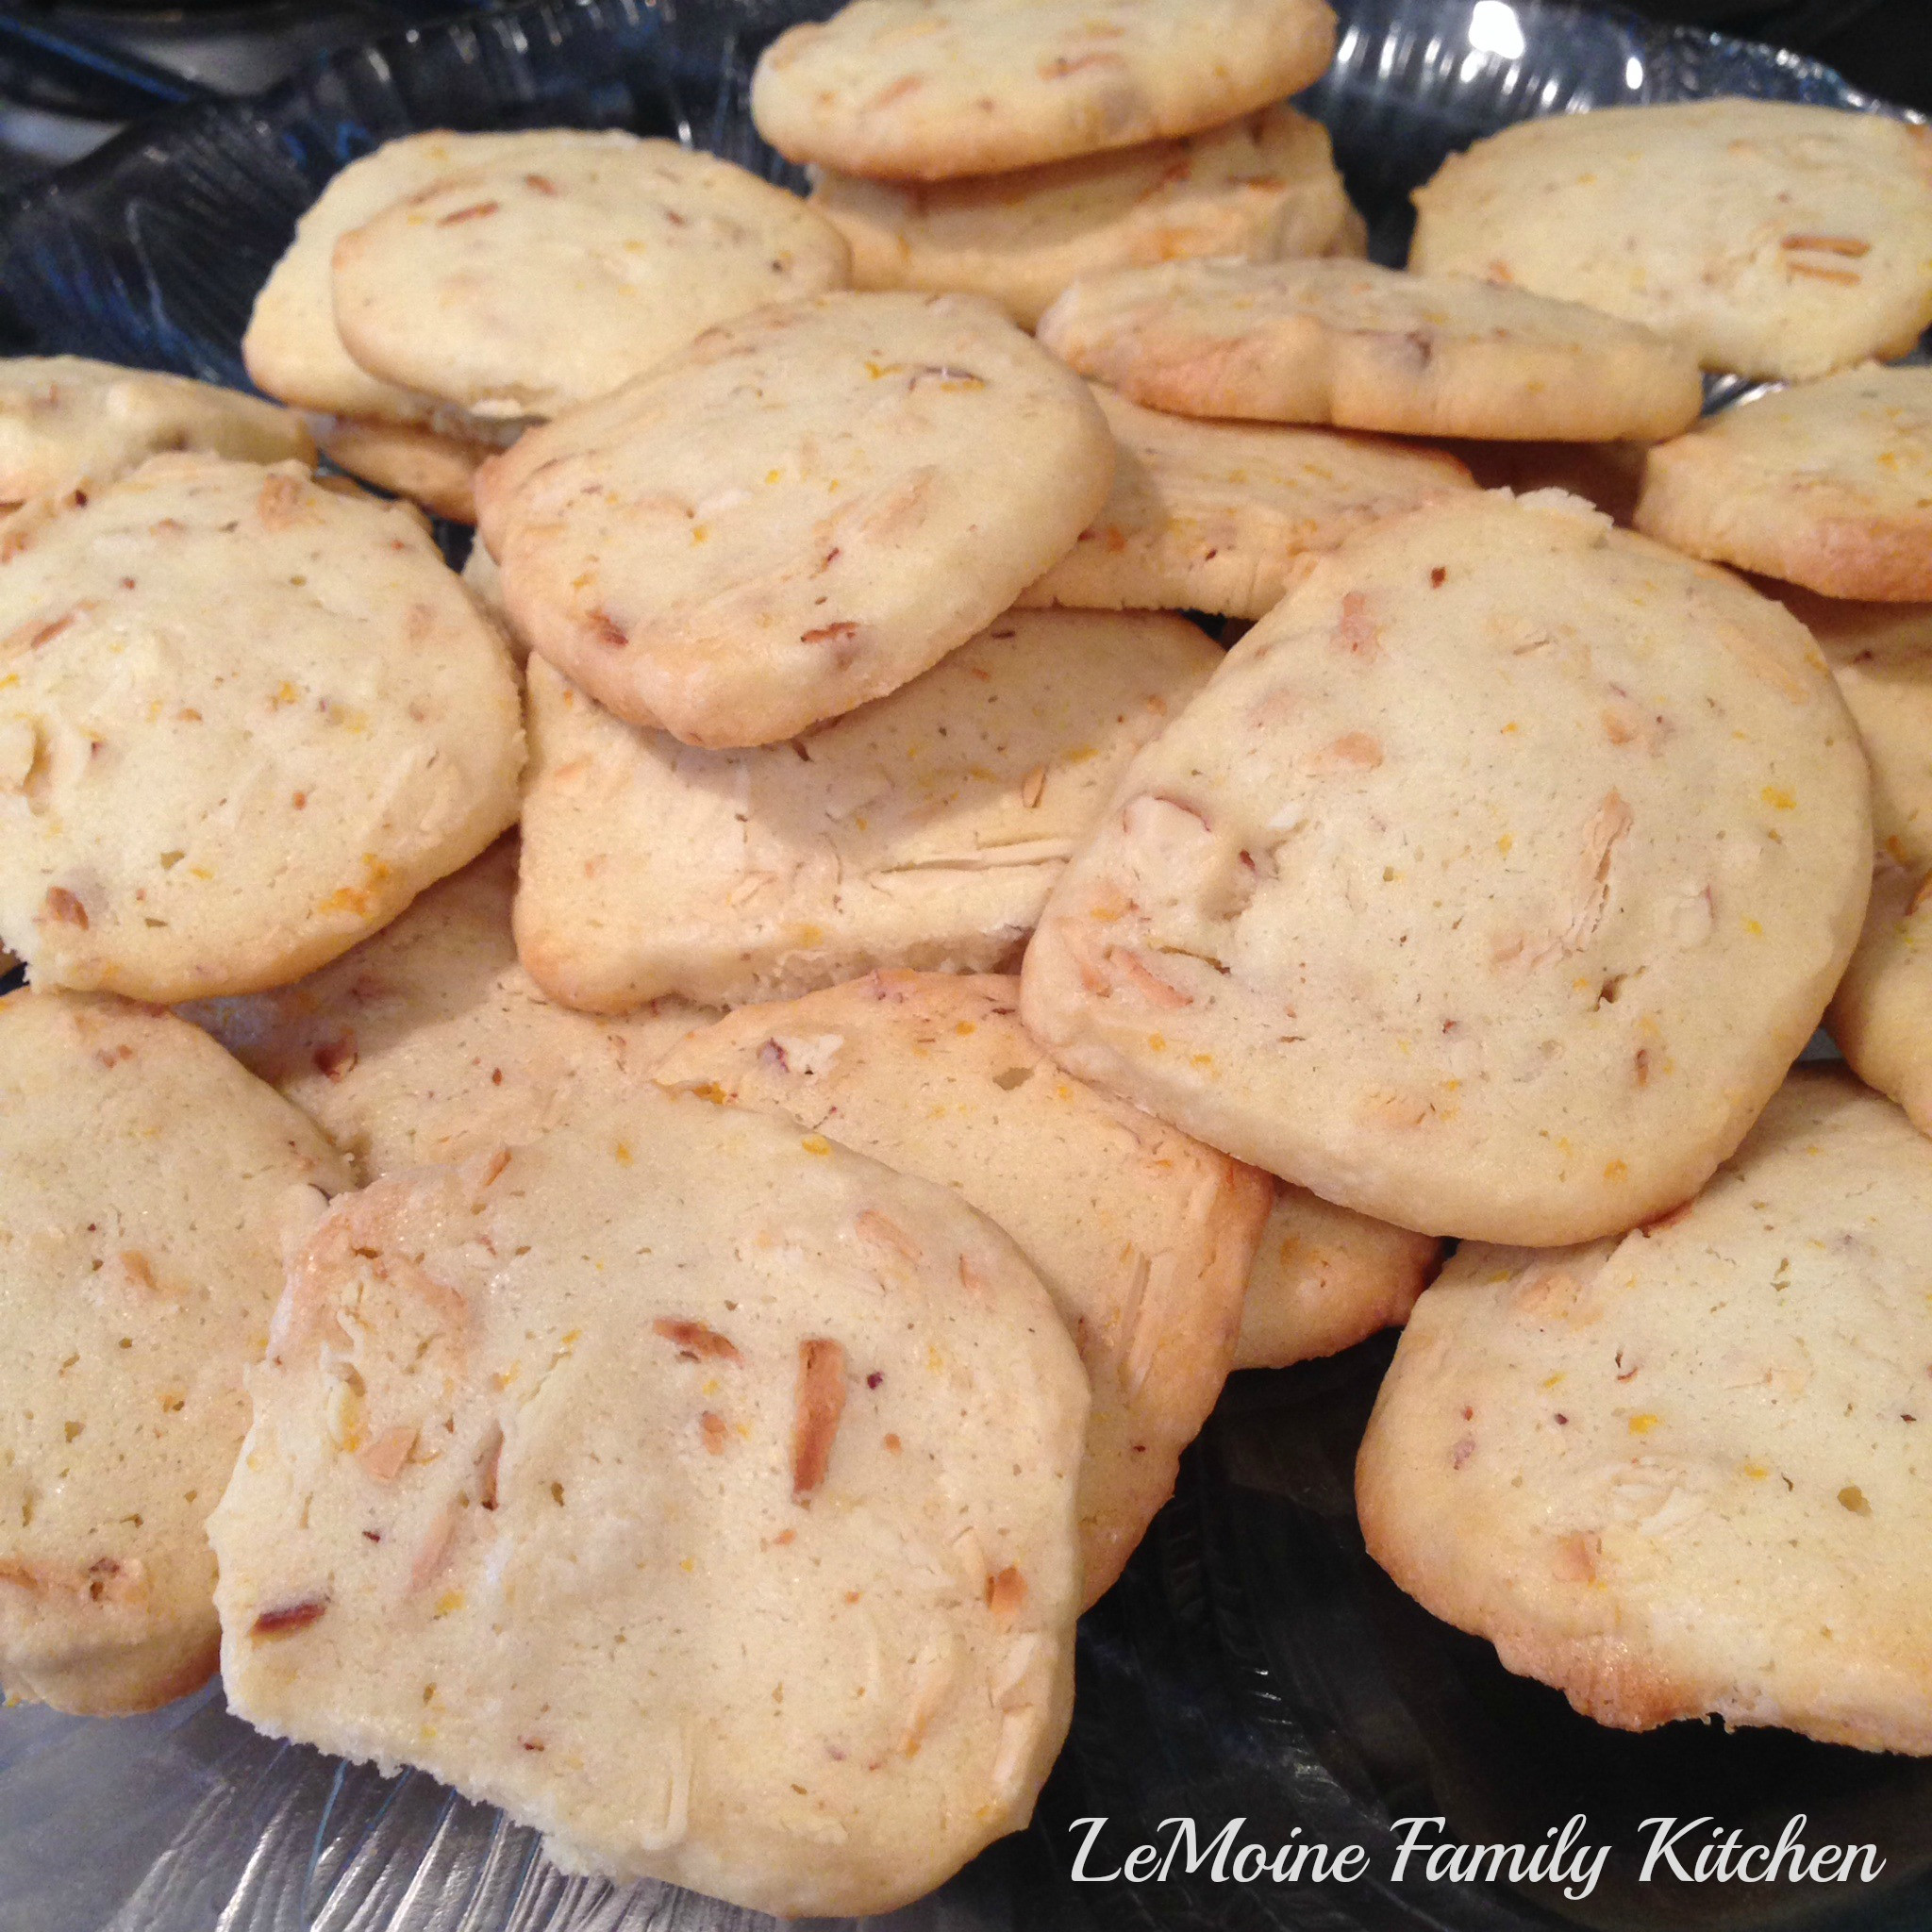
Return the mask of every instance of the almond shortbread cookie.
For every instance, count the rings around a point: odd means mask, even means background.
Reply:
[[[414,511],[323,490],[293,464],[272,468],[182,454],[160,458],[20,538],[0,566],[0,936],[25,958],[35,981],[166,1002],[283,984],[338,956],[398,913],[425,887],[471,859],[516,818],[523,741],[514,673],[503,643],[441,560]]]
[[[1409,266],[1424,273],[1472,275],[1589,306],[1654,328],[1690,349],[1707,369],[1802,380],[1874,357],[1904,355],[1932,320],[1932,132],[1887,115],[1767,100],[1724,98],[1549,115],[1509,126],[1451,158],[1414,198],[1419,214]]]
[[[620,1017],[592,1018],[548,1002],[517,962],[510,924],[518,848],[513,836],[423,894],[393,924],[317,973],[275,991],[179,1008],[323,1127],[367,1180],[418,1165],[454,1161],[499,1144],[524,1142],[587,1109],[638,1091],[665,1052],[712,1014],[670,999]]]
[[[1208,687],[1130,767],[1109,810],[1060,876],[1025,958],[1022,1010],[1062,1063],[1222,1148],[1344,1206],[1425,1232],[1550,1245],[1628,1226],[1687,1199],[1735,1147],[1812,1031],[1857,938],[1869,885],[1870,787],[1857,736],[1815,643],[1789,613],[1723,572],[1685,560],[1555,492],[1460,496],[1377,525],[1326,558],[1234,648]]]
[[[264,391],[304,410],[365,423],[433,429],[444,438],[465,442],[508,441],[518,425],[493,425],[427,395],[383,380],[354,360],[337,330],[334,313],[333,256],[339,241],[397,202],[431,187],[449,175],[493,160],[530,137],[515,132],[464,133],[438,130],[402,137],[355,159],[334,175],[297,224],[293,239],[258,294],[241,349],[250,376]]]
[[[1110,384],[1141,404],[1185,415],[1315,424],[1406,434],[1504,440],[1654,441],[1688,428],[1703,406],[1695,356],[1645,328],[1579,306],[1453,276],[1406,275],[1364,262],[1326,259],[1259,263],[1183,261],[1097,275],[1075,284],[1041,318],[1039,339],[1082,373]]]
[[[0,1404],[0,1683],[9,1699],[33,1699],[70,1712],[108,1716],[153,1708],[197,1687],[215,1668],[219,1633],[212,1600],[216,1571],[202,1530],[231,1469],[248,1420],[242,1371],[260,1357],[282,1277],[281,1245],[322,1210],[323,1193],[351,1184],[345,1167],[313,1124],[181,1020],[108,998],[20,991],[0,1001],[0,1300],[8,1333]]]
[[[1111,1586],[1174,1485],[1179,1454],[1199,1432],[1230,1368],[1250,1261],[1273,1194],[1269,1179],[1060,1072],[1019,1024],[1016,979],[890,971],[781,1004],[745,1008],[681,1041],[658,1067],[659,1083],[791,1119],[902,1171],[948,1187],[1012,1235],[1045,1284],[1080,1353],[1093,1392],[1081,1474],[1079,1513],[1087,1604]]]
[[[1713,1714],[1732,1726],[1774,1724],[1857,1748],[1932,1754],[1932,1448],[1925,1398],[1932,1333],[1922,1258],[1932,1237],[1932,1151],[1891,1106],[1839,1072],[1797,1070],[1705,1192],[1668,1223],[1558,1254],[1465,1247],[1416,1307],[1378,1399],[1357,1463],[1357,1504],[1369,1552],[1434,1614],[1494,1642],[1505,1667],[1556,1686],[1587,1716],[1625,1730]]]
[[[790,743],[731,753],[700,752],[606,712],[539,658],[529,660],[532,766],[525,804],[516,931],[524,965],[553,998],[594,1011],[620,1011],[670,993],[720,1005],[794,995],[889,965],[985,972],[1004,965],[1025,938],[1067,857],[1097,819],[1127,761],[1208,679],[1221,653],[1200,630],[1172,616],[1016,611],[894,694]]]
[[[837,230],[795,195],[714,156],[624,132],[546,129],[522,134],[479,160],[403,196],[335,242],[332,283],[335,324],[352,358],[379,377],[489,419],[546,417],[606,393],[685,347],[708,326],[769,303],[790,301],[850,284],[850,253]]]
[[[224,1680],[231,1707],[258,1727],[387,1767],[409,1762],[541,1829],[567,1868],[664,1879],[783,1916],[881,1913],[933,1888],[991,1840],[1024,1824],[1068,1725],[1079,1575],[1073,1507],[1088,1395],[1077,1359],[1039,1281],[1008,1238],[950,1193],[752,1112],[648,1091],[523,1147],[383,1181],[338,1205],[297,1257],[254,1393],[255,1421],[209,1534],[219,1559]]]
[[[828,171],[818,175],[810,199],[851,245],[854,281],[861,289],[958,290],[986,295],[1028,328],[1061,291],[1084,275],[1146,262],[1210,255],[1257,260],[1360,251],[1357,222],[1332,158],[1328,135],[1323,125],[1279,102],[1260,112],[1189,138],[1105,152],[1034,168],[942,183],[879,181]]]
[[[1635,526],[1689,554],[1750,569],[1837,598],[1906,602],[1932,598],[1932,368],[1865,367],[1772,393],[1723,412],[1647,455]]]
[[[475,473],[499,446],[441,434],[430,428],[319,415],[311,420],[316,439],[324,454],[342,471],[375,487],[418,503],[440,518],[473,525],[476,520],[474,488]]]
[[[75,357],[0,358],[0,507],[12,506],[38,495],[61,495],[105,485],[158,453],[190,448],[245,460],[313,462],[315,444],[299,417],[258,398],[176,375],[129,369]]]
[[[936,180],[1017,169],[1214,127],[1300,91],[1324,74],[1335,49],[1335,16],[1324,0],[855,0],[827,23],[795,25],[766,49],[754,75],[750,108],[759,134],[788,158],[888,179]]]
[[[1322,429],[1197,421],[1148,409],[1097,384],[1093,391],[1117,441],[1114,479],[1108,502],[1067,556],[1018,599],[1023,606],[1193,610],[1251,619],[1266,613],[1313,559],[1368,524],[1471,485],[1468,470],[1453,457],[1410,445]]]
[[[1391,1325],[1401,1325],[1434,1273],[1441,1254],[1441,1242],[1333,1205],[1292,1184],[1278,1182],[1246,1287],[1234,1363],[1236,1369],[1277,1368],[1335,1354]]]
[[[771,743],[893,690],[964,642],[1069,548],[1107,497],[1114,442],[1086,386],[977,298],[845,293],[776,308],[723,325],[655,373],[529,435],[477,476],[482,535],[501,569],[505,605],[532,647],[620,716],[714,748]]]

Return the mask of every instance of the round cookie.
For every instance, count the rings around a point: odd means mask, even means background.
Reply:
[[[1836,598],[1907,602],[1932,598],[1932,368],[1865,367],[1771,393],[1723,412],[1647,454],[1635,526],[1689,554],[1753,570]]]
[[[551,997],[590,1010],[621,1012],[668,993],[724,1006],[799,994],[886,966],[974,971],[1003,970],[1026,938],[1065,859],[1094,824],[1126,763],[1209,678],[1222,654],[1200,629],[1170,615],[1014,611],[901,691],[788,743],[723,754],[694,750],[606,712],[539,658],[528,664],[532,758],[525,799],[516,931],[523,963]]]
[[[1020,605],[1105,608],[1186,609],[1249,619],[1264,615],[1312,559],[1366,525],[1472,485],[1465,466],[1441,452],[1327,430],[1198,421],[1148,409],[1097,384],[1093,391],[1118,444],[1113,484],[1107,504],[1066,556],[1018,599]]]
[[[1869,886],[1870,789],[1857,736],[1811,637],[1786,611],[1728,575],[1621,531],[1574,498],[1461,495],[1375,526],[1324,560],[1235,646],[1205,691],[1128,769],[1108,813],[1060,876],[1024,963],[1024,1020],[1065,1065],[1226,1151],[1359,1211],[1427,1233],[1551,1245],[1630,1226],[1688,1198],[1735,1147],[1812,1031],[1856,940]]]
[[[1361,253],[1357,219],[1333,161],[1326,128],[1281,102],[1263,110],[1192,137],[1118,149],[1030,169],[934,184],[875,180],[826,171],[817,176],[810,200],[850,243],[855,287],[977,292],[996,302],[1020,325],[1030,328],[1057,296],[1080,276],[1145,262],[1213,255],[1257,260],[1309,255]]]
[[[1236,1369],[1278,1368],[1339,1353],[1384,1328],[1403,1324],[1437,1268],[1441,1242],[1335,1206],[1291,1184],[1278,1182],[1248,1279],[1233,1365]]]
[[[949,1188],[1011,1235],[1039,1274],[1079,1350],[1093,1392],[1079,1483],[1085,1605],[1110,1587],[1173,1489],[1179,1457],[1211,1411],[1231,1363],[1250,1261],[1273,1196],[1269,1179],[1061,1073],[1018,1023],[1016,979],[890,971],[784,1003],[744,1008],[681,1041],[658,1068],[659,1084],[785,1117],[901,1171]]]
[[[671,999],[625,1014],[594,1019],[548,1002],[518,964],[510,924],[517,866],[517,841],[508,837],[461,871],[429,888],[392,924],[315,974],[275,991],[181,1007],[179,1013],[206,1028],[247,1067],[315,1120],[368,1180],[415,1166],[458,1160],[501,1143],[521,1143],[588,1109],[639,1091],[666,1052],[710,1014]]]
[[[1096,275],[1074,285],[1041,318],[1038,339],[1075,368],[1150,407],[1184,415],[1315,424],[1405,434],[1518,441],[1647,441],[1676,434],[1696,420],[1703,402],[1695,357],[1646,329],[1579,306],[1457,277],[1407,275],[1354,260],[1257,262],[1184,261]]]
[[[758,132],[786,158],[867,176],[926,181],[999,173],[1214,127],[1296,92],[1322,76],[1333,54],[1337,23],[1325,0],[854,0],[828,22],[792,26],[766,50],[754,73],[750,108]]]
[[[501,569],[505,605],[529,645],[619,716],[702,746],[735,747],[774,742],[894,690],[966,641],[1068,549],[1107,498],[1114,441],[1086,386],[985,303],[969,297],[841,293],[768,309],[713,329],[688,352],[607,398],[530,433],[476,478],[482,535]]]
[[[363,423],[429,428],[456,441],[491,441],[513,435],[515,425],[496,425],[372,375],[351,357],[335,325],[332,261],[337,242],[392,205],[447,176],[512,153],[531,137],[525,133],[459,133],[439,130],[402,137],[355,159],[334,175],[297,224],[292,240],[257,296],[241,348],[249,375],[264,391],[302,409]]]
[[[298,416],[257,398],[175,375],[129,369],[75,357],[0,358],[0,507],[13,506],[38,495],[61,495],[108,483],[157,453],[190,448],[244,460],[313,462],[316,446]]]
[[[1797,1070],[1705,1192],[1668,1223],[1558,1254],[1465,1247],[1415,1308],[1377,1402],[1357,1462],[1357,1500],[1368,1551],[1434,1614],[1493,1642],[1506,1668],[1556,1686],[1588,1717],[1630,1731],[1711,1714],[1732,1726],[1774,1724],[1857,1748],[1932,1754],[1932,1457],[1925,1396],[1932,1336],[1922,1258],[1932,1240],[1932,1151],[1892,1107],[1839,1072]]]
[[[475,473],[498,445],[461,440],[424,427],[330,416],[311,418],[317,442],[328,459],[348,475],[423,506],[435,516],[474,526],[476,519],[474,491]]]
[[[769,303],[793,300],[849,285],[849,250],[834,227],[794,195],[711,155],[619,131],[534,130],[478,161],[402,196],[334,243],[332,286],[335,325],[350,356],[375,375],[487,419],[544,418],[604,394],[686,347],[708,327]]]
[[[424,887],[471,859],[516,818],[523,744],[516,681],[503,643],[441,560],[413,510],[326,491],[292,465],[270,468],[186,455],[162,457],[22,537],[0,565],[0,936],[25,958],[35,981],[167,1002],[281,984],[331,959],[397,914]]]
[[[883,1913],[932,1889],[991,1840],[1023,1825],[1068,1727],[1079,1578],[1073,1506],[1088,1395],[1077,1359],[1038,1280],[1008,1238],[951,1194],[755,1113],[648,1091],[523,1147],[381,1181],[336,1207],[295,1258],[265,1365],[251,1379],[256,1419],[208,1535],[219,1558],[224,1680],[231,1707],[258,1728],[386,1767],[409,1763],[541,1830],[564,1869],[661,1879],[784,1917]]]
[[[0,1000],[0,1300],[8,1333],[0,1403],[0,1684],[8,1694],[79,1714],[114,1715],[154,1708],[197,1687],[215,1668],[219,1634],[212,1600],[216,1571],[202,1530],[232,1466],[248,1422],[242,1373],[260,1357],[282,1281],[281,1244],[322,1210],[324,1192],[351,1185],[345,1166],[309,1122],[183,1021],[108,998],[22,991]]]
[[[1683,344],[1708,369],[1762,378],[1807,379],[1868,358],[1907,354],[1932,319],[1932,132],[1889,115],[1776,101],[1727,98],[1551,114],[1512,125],[1451,158],[1414,197],[1418,217],[1409,266],[1424,274],[1472,275],[1581,304],[1647,325]]]

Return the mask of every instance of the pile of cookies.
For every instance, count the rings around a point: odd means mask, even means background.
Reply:
[[[1424,188],[1411,269],[1370,266],[1321,131],[1284,104],[1332,55],[1322,0],[860,0],[768,50],[752,98],[771,143],[817,172],[808,201],[673,143],[568,130],[408,137],[343,169],[263,287],[244,349],[265,402],[61,358],[0,366],[0,924],[32,985],[0,1003],[0,1293],[15,1332],[0,1454],[0,1674],[9,1693],[95,1715],[151,1708],[221,1670],[231,1707],[270,1733],[435,1774],[537,1826],[566,1866],[671,1881],[786,1915],[889,1910],[1025,1822],[1069,1724],[1074,1619],[1120,1574],[1234,1367],[1286,1366],[1407,1321],[1358,1468],[1364,1536],[1402,1587],[1610,1724],[1715,1715],[1878,1749],[1931,1752],[1932,1310],[1917,1261],[1932,1214],[1932,373],[1890,365],[1932,320],[1932,145],[1904,123],[1754,101],[1556,116],[1480,142]],[[1792,384],[1701,424],[1702,370]],[[460,578],[417,506],[478,525]],[[1790,1071],[1825,1014],[1853,1069]]]

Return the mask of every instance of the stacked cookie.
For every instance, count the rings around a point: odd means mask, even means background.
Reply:
[[[1864,366],[1932,315],[1918,135],[1759,103],[1563,118],[1483,143],[1427,189],[1411,273],[1333,257],[1351,222],[1322,142],[1280,102],[1328,59],[1334,24],[1320,5],[863,0],[774,44],[753,89],[761,128],[822,172],[811,204],[670,144],[573,131],[409,137],[343,170],[263,289],[246,347],[258,380],[316,416],[337,458],[480,525],[460,581],[410,510],[314,475],[303,425],[264,404],[61,360],[0,379],[0,926],[35,984],[0,1006],[0,1294],[19,1319],[0,1538],[0,1672],[10,1690],[86,1712],[147,1708],[220,1666],[233,1707],[271,1733],[435,1774],[537,1825],[569,1867],[668,1879],[784,1914],[873,1912],[913,1898],[1027,1815],[1069,1723],[1074,1619],[1120,1574],[1233,1369],[1292,1363],[1408,1320],[1359,1464],[1368,1546],[1405,1588],[1609,1724],[1715,1713],[1874,1748],[1932,1750],[1921,1389],[1932,1333],[1915,1265],[1932,1194],[1932,1046],[1916,938],[1932,849],[1927,411],[1921,371]],[[1629,232],[1629,287],[1567,243],[1694,162],[1726,213]],[[1704,366],[1804,378],[1696,427]],[[1789,1073],[1825,1010],[1854,1067],[1911,1116],[1843,1075]]]
[[[849,256],[838,234],[792,197],[732,165],[668,142],[612,132],[547,129],[520,133],[428,133],[391,142],[341,170],[306,215],[258,298],[242,347],[251,377],[268,393],[312,414],[321,444],[341,467],[458,521],[474,521],[471,481],[477,464],[531,422],[605,392],[682,347],[710,325],[766,303],[847,285]]]
[[[859,0],[827,23],[792,27],[765,53],[755,76],[751,109],[759,131],[782,156],[813,168],[812,203],[848,241],[858,288],[981,293],[1028,328],[1074,278],[1140,263],[1212,255],[1266,261],[1292,256],[1362,253],[1365,233],[1334,170],[1326,130],[1285,103],[1324,73],[1334,52],[1335,19],[1324,0],[1279,0],[1182,8],[1155,0],[1108,0],[1097,7],[924,0]]]

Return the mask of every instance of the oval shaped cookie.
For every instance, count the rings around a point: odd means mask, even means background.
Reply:
[[[772,308],[712,330],[689,352],[607,398],[530,434],[476,478],[483,538],[500,567],[506,606],[533,648],[620,716],[714,748],[769,743],[892,691],[964,642],[1065,551],[1104,501],[1113,467],[1113,439],[1085,386],[985,303],[962,297],[845,293]]]
[[[1591,307],[1648,326],[1689,348],[1707,369],[1796,381],[1871,358],[1905,355],[1932,320],[1932,132],[1898,118],[1792,102],[1724,98],[1552,114],[1513,125],[1452,157],[1414,196],[1418,216],[1409,266],[1422,273],[1475,276]]]
[[[685,347],[708,327],[767,303],[793,300],[849,284],[849,250],[834,228],[795,195],[714,156],[623,132],[548,129],[527,133],[395,200],[334,243],[332,285],[335,324],[351,357],[378,377],[489,419],[544,417],[608,392]]]
[[[417,1165],[458,1160],[496,1144],[523,1142],[588,1108],[638,1091],[669,1048],[713,1015],[673,999],[620,1015],[592,1018],[547,1001],[518,963],[510,926],[518,846],[513,836],[422,894],[391,924],[316,973],[275,991],[178,1008],[322,1126],[368,1180]]]
[[[659,1084],[788,1118],[893,1167],[951,1189],[1013,1236],[1045,1285],[1078,1348],[1093,1392],[1080,1481],[1079,1519],[1087,1605],[1110,1587],[1173,1488],[1179,1456],[1211,1411],[1231,1363],[1250,1260],[1274,1192],[1269,1179],[1060,1072],[1019,1024],[1016,979],[891,971],[784,1003],[744,1008],[682,1041],[658,1066]]]
[[[215,1568],[202,1527],[227,1479],[248,1421],[242,1373],[260,1358],[282,1278],[282,1245],[322,1211],[323,1194],[352,1184],[345,1166],[312,1124],[186,1022],[109,998],[24,991],[0,999],[0,1302],[8,1328],[0,1391],[0,1680],[8,1695],[82,1714],[115,1715],[153,1708],[194,1689],[216,1668]]]
[[[1756,571],[1835,598],[1907,602],[1932,598],[1932,369],[1868,367],[1782,390],[1730,408],[1647,454],[1635,526],[1686,553]]]
[[[1092,390],[1117,441],[1117,458],[1108,499],[1068,554],[1018,599],[1021,606],[1190,610],[1251,619],[1264,615],[1313,559],[1369,524],[1472,485],[1468,469],[1439,451],[1321,429],[1198,421],[1145,408],[1096,383]]]
[[[402,137],[353,160],[331,178],[296,225],[291,243],[258,293],[241,348],[250,378],[264,391],[302,409],[368,423],[427,428],[460,443],[510,438],[519,425],[493,425],[429,396],[380,379],[353,359],[335,325],[332,257],[338,241],[393,204],[452,174],[512,152],[530,136],[520,133],[459,133],[439,130]]]
[[[1894,1108],[1838,1071],[1796,1070],[1741,1147],[1693,1203],[1663,1224],[1556,1254],[1469,1246],[1417,1305],[1382,1390],[1357,1463],[1357,1498],[1368,1551],[1434,1614],[1493,1642],[1506,1668],[1556,1686],[1587,1716],[1625,1730],[1715,1714],[1731,1726],[1773,1724],[1860,1748],[1932,1754],[1932,1480],[1925,1393],[1932,1341],[1922,1259],[1932,1238],[1932,1151]]]
[[[259,1728],[387,1766],[408,1762],[542,1830],[566,1869],[660,1878],[783,1916],[881,1913],[932,1889],[990,1840],[1024,1824],[1069,1722],[1078,1574],[1073,1503],[1088,1395],[1076,1357],[1040,1283],[1008,1238],[949,1192],[749,1112],[649,1091],[525,1146],[383,1181],[338,1205],[298,1254],[253,1393],[256,1419],[209,1532],[219,1560],[224,1681],[231,1707]]]
[[[1130,767],[1108,812],[1057,884],[1024,962],[1023,1013],[1062,1063],[1225,1150],[1359,1211],[1427,1233],[1541,1244],[1593,1238],[1674,1207],[1735,1147],[1812,1031],[1856,940],[1869,885],[1870,808],[1864,756],[1815,643],[1790,614],[1727,575],[1622,532],[1574,498],[1460,496],[1377,525],[1325,559],[1234,648],[1206,690]]]
[[[0,565],[0,930],[38,981],[166,1002],[283,984],[335,957],[393,917],[425,886],[471,859],[516,817],[523,746],[518,691],[504,644],[440,558],[414,511],[325,491],[298,470],[170,455],[20,537]]]
[[[982,972],[1005,966],[1032,926],[1059,867],[1094,823],[1125,763],[1209,677],[1221,652],[1198,628],[1170,615],[1013,612],[900,691],[788,743],[728,753],[697,751],[613,717],[538,658],[529,663],[532,768],[525,803],[516,930],[523,962],[551,997],[594,1011],[621,1011],[667,993],[726,1006],[806,992],[885,965]]]
[[[1703,403],[1695,356],[1648,330],[1583,307],[1453,276],[1407,275],[1355,260],[1259,262],[1183,261],[1092,275],[1070,288],[1040,320],[1039,340],[1076,369],[1150,407],[1184,415],[1319,424],[1392,433],[1504,440],[1650,441],[1676,434],[1695,421]]]
[[[1332,159],[1328,134],[1321,125],[1281,104],[1185,139],[1149,143],[1023,170],[942,183],[881,181],[828,171],[819,173],[810,200],[851,245],[854,281],[858,288],[968,291],[992,298],[1022,326],[1032,327],[1058,294],[1082,275],[1150,261],[1212,256],[1255,259],[1355,252],[1358,223]]]
[[[1213,127],[1293,93],[1319,78],[1333,57],[1336,17],[1324,0],[853,0],[829,22],[792,26],[765,51],[753,76],[751,108],[758,132],[784,156],[861,175],[924,181],[991,174]]]
[[[0,506],[13,506],[39,494],[59,495],[110,482],[158,452],[192,449],[243,460],[312,462],[316,446],[299,417],[255,397],[176,375],[129,369],[76,357],[0,358]]]

